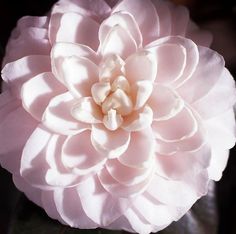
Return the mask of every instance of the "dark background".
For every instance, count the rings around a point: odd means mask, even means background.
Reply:
[[[174,3],[186,5],[190,10],[191,18],[203,28],[208,29],[213,33],[214,37],[212,48],[222,54],[225,58],[227,68],[230,70],[234,77],[236,77],[236,2],[227,0],[173,0]],[[224,172],[223,177],[216,185],[216,195],[217,201],[219,222],[218,229],[218,234],[236,234],[236,159],[235,148],[231,152],[227,168]],[[4,50],[11,31],[19,18],[25,15],[44,15],[56,1],[52,0],[0,0],[0,62],[4,54]],[[15,188],[12,182],[10,174],[1,168],[0,169],[0,234],[6,234],[10,224],[11,218],[16,212],[15,206],[21,195]]]

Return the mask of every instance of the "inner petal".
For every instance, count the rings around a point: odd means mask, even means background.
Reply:
[[[123,117],[122,119],[121,115],[117,114],[116,110],[112,109],[110,110],[109,110],[107,115],[104,116],[103,121],[104,124],[108,129],[113,131],[117,129],[121,126],[123,122]]]
[[[103,103],[104,101],[109,94],[111,89],[110,84],[109,82],[97,82],[99,83],[95,83],[92,87],[91,90],[92,96],[95,102],[99,105],[101,105],[102,101]]]
[[[121,89],[127,93],[131,92],[130,91],[130,87],[129,83],[125,77],[123,76],[118,76],[114,81],[112,84],[111,89],[113,92],[117,90],[117,89]]]

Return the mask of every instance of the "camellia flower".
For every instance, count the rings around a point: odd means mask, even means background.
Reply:
[[[229,149],[235,144],[235,124],[233,106],[236,100],[235,84],[220,55],[209,48],[211,37],[207,32],[202,31],[190,20],[186,8],[173,5],[169,2],[160,0],[122,0],[112,6],[102,0],[60,0],[46,17],[25,17],[20,19],[7,45],[2,74],[5,88],[0,100],[0,164],[12,173],[14,182],[18,188],[26,194],[28,198],[43,208],[50,217],[73,227],[87,229],[100,227],[110,229],[121,229],[142,234],[159,231],[177,220],[187,212],[197,199],[206,194],[209,180],[219,180],[226,165]]]

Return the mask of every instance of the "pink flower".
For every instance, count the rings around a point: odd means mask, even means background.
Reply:
[[[182,6],[177,7],[166,1],[156,0],[121,0],[111,8],[104,0],[60,0],[53,8],[50,14],[44,17],[25,17],[20,20],[9,41],[6,51],[2,76],[6,84],[0,100],[0,164],[12,173],[16,186],[27,195],[29,199],[45,209],[49,216],[65,224],[82,229],[101,227],[109,229],[122,229],[143,234],[161,230],[187,212],[197,199],[206,194],[209,180],[219,180],[226,165],[229,149],[235,144],[235,124],[233,106],[236,101],[235,84],[229,72],[224,66],[224,60],[220,55],[208,48],[212,38],[207,32],[201,31],[189,18],[188,11]]]

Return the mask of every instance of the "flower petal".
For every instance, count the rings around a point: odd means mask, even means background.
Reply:
[[[151,126],[153,119],[153,112],[151,108],[149,106],[145,105],[143,108],[138,110],[139,111],[134,111],[129,115],[124,118],[124,121],[122,125],[122,128],[127,131],[131,132],[135,131],[139,131],[147,128]]]
[[[79,121],[83,122],[84,123],[91,123],[89,124],[101,123],[102,121],[103,115],[99,106],[94,102],[92,97],[85,97],[81,98],[77,101],[75,103],[72,107],[71,112],[72,116]]]
[[[128,12],[132,15],[133,15],[138,25],[143,36],[143,42],[145,46],[148,42],[149,43],[157,38],[159,33],[159,19],[156,11],[155,8],[151,2],[152,1],[146,0],[145,2],[141,0],[123,0],[118,3],[112,10],[113,14],[115,12],[124,11]],[[142,10],[145,9],[145,11]]]
[[[86,131],[74,136],[69,136],[66,140],[63,146],[62,151],[62,156],[61,160],[65,167],[69,167],[70,168],[76,173],[80,175],[89,174],[87,173],[99,171],[98,170],[102,167],[106,160],[106,158],[105,158],[94,149],[91,143],[90,136],[90,131]]]
[[[2,71],[2,77],[4,81],[11,85],[11,88],[18,98],[19,96],[20,98],[20,91],[22,86],[26,81],[39,74],[44,72],[48,72],[51,70],[50,61],[50,57],[45,55],[31,55],[19,59],[13,62],[9,63],[5,65]]]
[[[56,38],[56,42],[70,42],[80,44],[84,44],[95,50],[96,50],[99,44],[98,38],[97,37],[98,33],[99,25],[97,22],[90,18],[79,14],[78,13],[68,12],[70,13],[65,13],[61,18],[60,22],[60,26],[58,30]],[[73,25],[73,27],[70,26]]]
[[[88,59],[80,57],[73,56],[64,60],[63,64],[62,65],[62,70],[65,82],[66,85],[73,95],[77,98],[89,96],[91,96],[91,90],[92,84],[96,83],[99,79],[98,74],[98,67],[93,62]]]
[[[153,134],[151,129],[147,127],[147,129],[140,131],[131,133],[131,140],[128,148],[126,152],[117,159],[123,164],[129,167],[140,168],[145,168],[152,167],[152,160],[153,160],[155,156],[154,151],[155,142]]]
[[[151,53],[147,51],[143,50],[132,55],[126,59],[125,64],[125,73],[128,80],[132,83],[142,80],[154,81],[156,77],[157,67],[156,63],[157,65],[156,57]]]
[[[74,99],[68,92],[57,96],[52,99],[51,100],[43,115],[42,119],[43,123],[47,128],[56,133],[58,133],[64,135],[71,135],[76,134],[89,128],[90,127],[86,124],[76,121],[71,115],[71,109],[74,103]]]
[[[123,215],[123,214],[130,205],[130,200],[123,198],[119,198],[115,196],[111,196],[102,186],[100,182],[97,177],[90,177],[89,179],[78,185],[77,190],[80,197],[81,203],[84,211],[89,218],[94,222],[102,226],[106,226],[110,224],[119,217]]]
[[[171,89],[165,86],[155,83],[153,86],[153,91],[151,96],[148,101],[148,105],[152,108],[153,112],[153,119],[157,121],[162,120],[166,120],[176,115],[177,113],[181,111],[184,106],[184,103],[182,99]]]
[[[99,29],[99,39],[101,43],[104,41],[111,28],[117,25],[119,25],[129,32],[132,37],[136,42],[136,43],[139,48],[142,44],[142,36],[138,26],[133,16],[129,13],[120,11],[121,12],[116,12],[112,14],[112,15],[102,22],[102,23]]]
[[[114,158],[118,157],[124,153],[127,149],[129,145],[130,139],[130,133],[124,130],[120,129],[120,128],[115,131],[110,131],[100,124],[97,124],[92,126],[91,139],[93,145],[97,151],[101,153],[110,158]]]
[[[134,40],[130,34],[122,27],[118,25],[115,25],[115,26],[111,28],[105,39],[100,46],[100,51],[102,55],[103,56],[107,56],[115,54],[120,56],[120,57],[124,59],[135,52],[136,52],[137,46]]]
[[[64,87],[59,83],[53,75],[52,73],[43,73],[34,77],[26,82],[22,87],[21,92],[22,104],[27,111],[36,119],[40,121],[45,110],[51,98],[57,95],[66,91]]]

